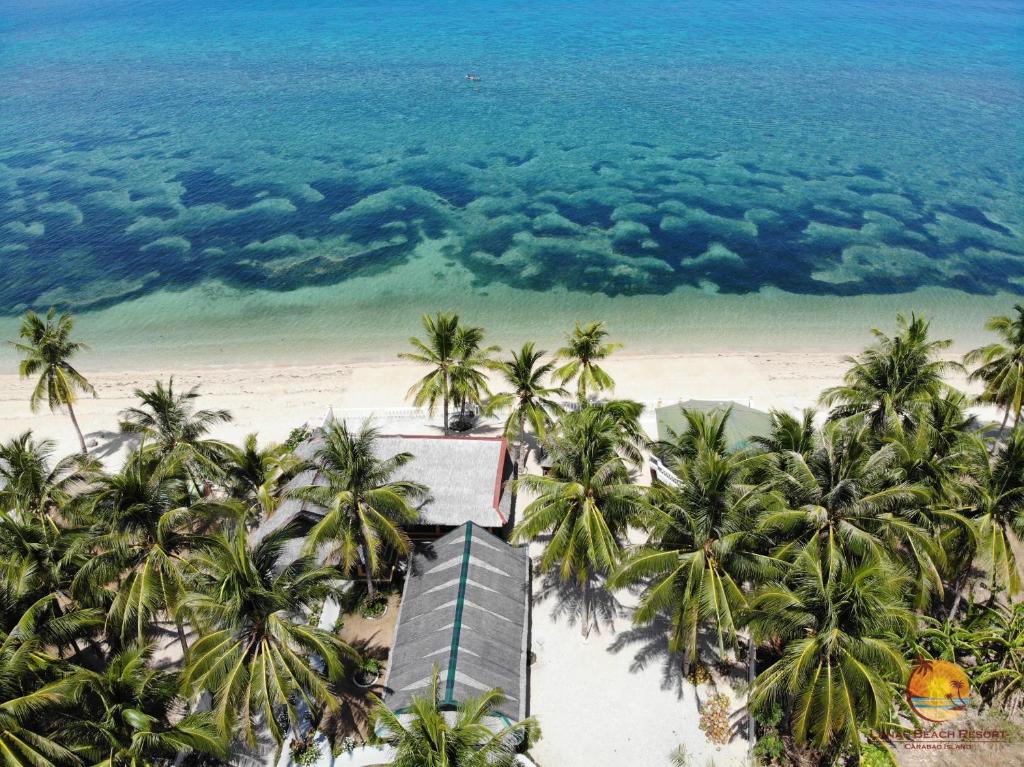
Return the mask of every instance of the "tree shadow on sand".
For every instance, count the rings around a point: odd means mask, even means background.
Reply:
[[[340,705],[336,712],[326,714],[320,728],[334,743],[340,743],[348,736],[364,743],[369,736],[373,710],[376,703],[375,699],[383,696],[386,691],[383,685],[384,675],[383,667],[388,658],[389,648],[369,641],[351,642],[351,645],[361,657],[374,659],[381,663],[382,671],[377,681],[368,688],[359,687],[353,679],[353,670],[350,664],[342,678],[335,681],[334,687],[340,701]]]
[[[682,670],[682,653],[671,652],[668,647],[668,637],[671,626],[669,618],[660,614],[652,623],[645,625],[636,625],[624,631],[620,631],[608,649],[610,653],[618,654],[624,651],[632,651],[634,655],[630,667],[631,673],[639,673],[654,665],[660,665],[661,689],[674,692],[678,700],[684,699],[688,684]]]
[[[100,459],[106,458],[116,454],[124,448],[131,450],[139,445],[141,441],[141,434],[124,434],[120,432],[114,432],[102,430],[88,433],[84,435],[89,449],[89,456]]]
[[[683,653],[669,650],[669,637],[672,629],[670,617],[661,613],[650,624],[636,625],[619,632],[608,649],[613,654],[629,651],[633,651],[633,660],[630,666],[631,673],[640,673],[655,663],[660,665],[661,689],[674,692],[678,700],[684,699],[687,689],[693,691],[699,709],[705,697],[691,679],[683,674]],[[716,636],[703,629],[698,632],[698,656],[691,661],[691,670],[699,663],[715,667],[715,676],[735,691],[743,689],[746,683],[744,667],[738,665],[717,663],[720,657]],[[627,609],[623,612],[630,615],[633,610]]]
[[[588,592],[573,579],[563,581],[555,571],[549,571],[540,576],[540,587],[534,591],[534,604],[539,605],[552,598],[556,603],[552,611],[552,619],[556,621],[565,621],[570,626],[576,627],[582,631],[582,623],[585,611],[584,597]],[[602,628],[614,634],[614,620],[623,615],[623,608],[614,595],[604,587],[603,581],[598,581],[591,586],[588,596],[590,603],[590,633],[602,634]]]

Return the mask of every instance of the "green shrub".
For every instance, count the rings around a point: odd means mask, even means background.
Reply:
[[[386,611],[387,605],[387,598],[382,596],[378,596],[371,600],[367,600],[360,606],[360,613],[363,618],[368,619],[380,617]]]
[[[753,749],[753,754],[757,759],[758,763],[765,764],[775,763],[781,759],[785,751],[785,747],[781,737],[776,732],[772,732],[761,737],[757,742]]]
[[[760,733],[759,738],[752,751],[757,763],[765,765],[781,763],[785,750],[785,745],[780,735],[778,726],[781,721],[783,714],[782,708],[777,704],[766,711],[757,712],[754,717],[759,726]]]
[[[292,429],[284,443],[284,448],[289,451],[293,451],[296,447],[310,437],[310,431],[304,426],[300,426]]]
[[[874,743],[869,743],[862,748],[859,763],[863,767],[896,767],[896,762],[890,750],[886,747],[880,744]]]

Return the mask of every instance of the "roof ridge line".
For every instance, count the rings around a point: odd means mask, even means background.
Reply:
[[[463,552],[463,558],[460,575],[454,622],[446,683],[444,703],[452,705],[457,704],[453,698],[457,663],[469,567],[473,533],[473,521],[467,521]]]

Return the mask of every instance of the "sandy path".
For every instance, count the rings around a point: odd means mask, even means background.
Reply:
[[[541,767],[670,767],[672,751],[683,744],[694,766],[713,763],[719,767],[737,767],[745,763],[748,742],[740,735],[722,747],[709,743],[699,728],[699,714],[694,686],[682,679],[680,659],[666,651],[667,626],[659,622],[650,627],[633,627],[630,615],[635,598],[626,592],[616,592],[614,599],[602,591],[599,596],[599,627],[584,641],[579,627],[579,604],[575,588],[553,585],[554,578],[535,573],[532,648],[537,658],[531,669],[531,712],[541,723],[543,737],[532,751]],[[734,724],[738,722],[740,702],[733,705]],[[536,543],[530,549],[536,558],[543,549]],[[723,683],[717,691],[732,695],[729,686]],[[712,692],[701,686],[702,701]]]

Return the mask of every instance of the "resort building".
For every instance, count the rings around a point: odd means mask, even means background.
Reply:
[[[434,541],[418,544],[406,575],[394,644],[384,684],[386,701],[399,715],[416,697],[428,692],[434,672],[438,673],[444,705],[454,709],[468,698],[499,687],[504,691],[508,710],[500,712],[509,723],[528,716],[527,658],[529,650],[530,560],[526,549],[513,547],[470,521]]]
[[[507,442],[503,437],[489,437],[414,435],[381,435],[378,440],[381,459],[405,452],[412,454],[415,458],[396,473],[393,479],[418,482],[430,489],[429,496],[419,505],[420,521],[405,529],[413,540],[434,539],[469,521],[499,537],[505,537],[511,513],[511,497],[505,486],[512,475],[513,466]],[[281,505],[250,537],[254,543],[274,531],[290,525],[309,528],[323,517],[323,510],[314,504],[287,497],[289,491],[299,487],[319,484],[321,479],[316,470],[307,470],[294,477],[286,487]],[[302,460],[311,460],[323,444],[323,432],[319,429],[297,447],[294,454]]]
[[[513,475],[513,460],[504,437],[379,435],[375,443],[382,460],[406,452],[414,457],[391,478],[421,483],[430,493],[418,506],[419,521],[404,528],[413,541],[413,551],[404,563],[396,557],[389,577],[405,574],[400,598],[391,597],[391,605],[398,608],[393,627],[373,633],[385,673],[375,690],[400,717],[411,705],[414,698],[428,694],[435,672],[438,676],[443,708],[453,711],[468,699],[498,687],[507,701],[490,725],[496,731],[529,715],[528,664],[530,641],[531,564],[527,548],[510,546],[506,541],[513,509],[506,483]],[[323,477],[313,468],[297,474],[287,485],[280,506],[249,536],[252,546],[275,531],[290,527],[298,534],[285,545],[278,563],[282,565],[297,558],[304,544],[304,533],[324,516],[324,508],[288,495],[295,488],[323,484]],[[324,430],[321,426],[294,449],[299,460],[311,461],[324,443]],[[270,756],[268,743],[252,754],[240,747],[231,762],[239,767],[253,767]],[[341,759],[346,764],[379,764],[380,749],[366,746]],[[339,600],[331,598],[324,604],[319,627],[332,629],[340,612]],[[290,764],[287,747],[280,752],[279,767]],[[328,414],[324,427],[334,418]],[[357,631],[348,625],[342,631]]]

